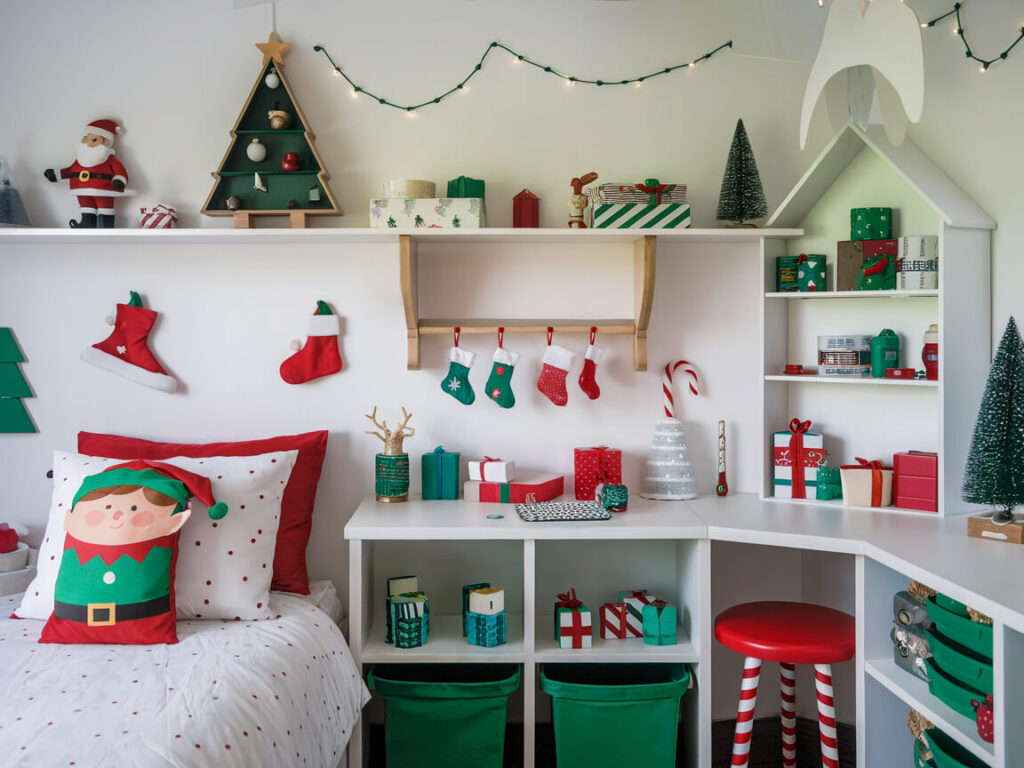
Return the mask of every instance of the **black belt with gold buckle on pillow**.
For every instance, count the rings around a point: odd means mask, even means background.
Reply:
[[[91,603],[87,605],[75,605],[54,600],[54,614],[58,619],[85,623],[91,626],[111,626],[119,622],[146,618],[171,611],[169,595],[164,596],[147,601],[128,604],[104,603]]]

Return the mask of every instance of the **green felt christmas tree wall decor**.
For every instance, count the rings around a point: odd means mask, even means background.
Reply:
[[[216,180],[201,212],[211,216],[234,216],[236,228],[252,228],[254,216],[289,215],[292,227],[305,227],[309,215],[342,215],[342,211],[328,184],[329,175],[315,147],[315,137],[285,77],[282,55],[291,46],[280,42],[273,33],[267,43],[256,43],[263,54],[263,62],[258,76],[231,133],[231,141],[217,171],[212,174]]]
[[[741,118],[736,126],[723,178],[716,218],[722,221],[729,221],[740,226],[755,226],[749,221],[767,216],[767,206],[755,158]]]
[[[1013,507],[1024,503],[1024,346],[1014,320],[1011,316],[994,359],[981,403],[967,461],[962,496],[965,501],[1002,507],[993,518],[993,522],[1001,524],[1013,521]]]
[[[22,398],[34,396],[19,368],[19,364],[25,361],[10,328],[0,328],[0,433],[33,433],[37,431],[22,402]]]

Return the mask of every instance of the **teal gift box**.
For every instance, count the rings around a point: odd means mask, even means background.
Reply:
[[[421,592],[410,592],[389,597],[389,611],[392,628],[392,640],[396,648],[401,648],[405,649],[419,647],[427,643],[429,635],[429,602],[425,594]]]
[[[422,489],[422,499],[427,500],[457,500],[459,496],[459,478],[460,452],[446,452],[442,446],[438,446],[433,452],[422,455],[421,465]]]
[[[818,467],[816,475],[817,485],[817,490],[816,499],[821,500],[841,500],[843,497],[842,493],[841,476],[839,467]]]
[[[506,611],[502,610],[494,614],[484,614],[469,612],[465,614],[467,626],[467,637],[469,644],[482,647],[493,647],[507,643],[507,626]]]
[[[887,207],[869,207],[867,208],[853,208],[850,213],[851,227],[851,235],[850,240],[867,240],[888,239],[892,238],[892,209]]]
[[[643,639],[645,644],[660,646],[667,645],[673,645],[677,643],[677,607],[662,604],[657,605],[663,601],[655,601],[655,604],[643,606],[642,615]]]
[[[458,178],[448,181],[447,190],[447,197],[452,198],[485,198],[485,181],[479,180],[464,176],[459,176]]]

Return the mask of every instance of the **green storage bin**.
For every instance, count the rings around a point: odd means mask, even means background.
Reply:
[[[690,674],[685,664],[544,664],[540,674],[540,689],[552,697],[557,764],[562,768],[642,766],[646,768],[671,768],[676,765],[676,743],[680,701],[689,686]]]
[[[935,624],[937,629],[942,635],[990,661],[993,655],[992,626],[972,621],[967,614],[965,606],[944,596],[937,601],[938,595],[929,596],[927,606],[928,618]],[[963,606],[963,612],[958,611]]]
[[[942,731],[936,728],[930,728],[925,731],[932,753],[935,768],[987,768],[987,763],[981,760]]]
[[[929,640],[929,648],[935,661],[944,672],[956,680],[986,693],[994,693],[993,673],[993,667],[990,660],[985,659],[942,635],[938,631],[926,630]]]
[[[946,674],[933,658],[925,659],[929,677],[929,689],[932,695],[936,697],[952,709],[970,719],[975,721],[976,715],[970,700],[983,701],[986,695],[972,687],[956,680]]]
[[[503,761],[507,704],[510,694],[519,687],[520,669],[517,665],[497,664],[399,664],[395,665],[374,665],[368,676],[369,689],[380,691],[386,702],[385,743],[387,768],[502,768]]]

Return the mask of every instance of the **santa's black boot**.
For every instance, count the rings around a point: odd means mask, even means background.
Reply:
[[[99,214],[98,219],[97,228],[114,228],[114,215],[108,214]]]
[[[82,213],[82,217],[81,221],[71,220],[68,225],[73,228],[97,228],[97,215],[94,213]]]

